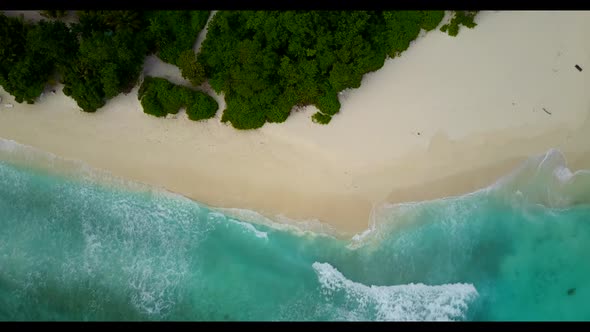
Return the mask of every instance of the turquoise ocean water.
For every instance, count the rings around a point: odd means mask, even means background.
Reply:
[[[8,141],[0,139],[0,320],[366,320],[590,320],[590,271],[590,172],[570,173],[558,150],[533,158],[495,184],[468,195],[424,202],[381,206],[374,211],[372,227],[351,239],[266,222],[248,223],[236,213],[230,215],[175,194],[113,178],[80,165],[71,177],[50,170],[57,158]],[[27,167],[27,162],[14,162],[16,156],[30,163],[42,163],[46,169]],[[253,212],[242,211],[252,221]]]

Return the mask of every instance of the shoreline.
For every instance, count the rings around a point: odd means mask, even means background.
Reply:
[[[563,152],[571,170],[590,169],[590,100],[590,79],[585,71],[575,70],[574,63],[590,69],[590,56],[582,43],[590,39],[590,12],[482,12],[475,18],[478,25],[472,30],[463,28],[457,37],[450,37],[437,30],[417,39],[401,57],[387,61],[379,71],[365,75],[360,88],[341,94],[342,109],[326,127],[311,122],[315,107],[308,107],[292,113],[284,124],[268,124],[256,131],[240,131],[219,122],[221,111],[214,118],[204,122],[191,122],[182,111],[173,118],[159,119],[143,113],[137,99],[137,87],[127,95],[119,95],[93,114],[81,112],[73,100],[63,95],[60,87],[56,95],[46,95],[36,105],[18,104],[1,88],[0,136],[69,159],[78,160],[122,178],[159,187],[213,207],[253,210],[274,220],[273,216],[282,215],[293,220],[319,220],[348,235],[364,232],[370,225],[370,214],[375,204],[420,201],[465,194],[490,185],[513,170],[531,156],[556,148]],[[159,64],[152,59],[143,72],[164,74],[178,68],[154,68]],[[14,103],[14,108],[3,108],[4,103]]]
[[[547,157],[555,148],[544,153],[530,156],[523,161],[519,158],[502,162],[482,170],[477,169],[467,173],[467,178],[484,174],[490,175],[489,169],[499,170],[513,163],[517,165],[510,168],[492,181],[469,191],[445,192],[446,194],[426,196],[420,194],[416,197],[425,198],[416,200],[392,199],[372,206],[368,216],[367,227],[354,233],[344,231],[316,218],[304,220],[292,219],[282,214],[266,215],[254,210],[240,208],[209,205],[185,195],[160,186],[132,180],[118,176],[106,170],[93,168],[79,160],[67,159],[46,151],[11,140],[0,139],[0,160],[17,167],[21,167],[61,178],[65,180],[82,181],[117,190],[129,190],[133,192],[155,192],[183,198],[242,221],[282,229],[286,228],[296,232],[311,232],[318,236],[331,236],[344,240],[352,241],[350,245],[355,246],[360,240],[384,225],[375,225],[375,216],[386,210],[397,207],[427,203],[442,200],[456,199],[473,195],[490,190],[499,189],[510,194],[516,193],[511,189],[524,190],[529,184],[525,179],[535,175],[531,172],[531,162],[537,167],[540,160]],[[590,195],[574,191],[574,193],[569,192],[565,201],[570,203],[554,205],[539,201],[538,193],[533,192],[532,203],[539,204],[549,207],[565,208],[590,202]],[[556,150],[564,159],[564,165],[573,177],[585,176],[590,181],[590,169],[572,169],[562,150]],[[415,192],[424,192],[419,189],[447,184],[454,183],[459,176],[446,178],[411,189]],[[571,178],[559,184],[566,186],[579,185],[575,179]],[[586,154],[580,158],[585,165],[590,164],[590,156]]]

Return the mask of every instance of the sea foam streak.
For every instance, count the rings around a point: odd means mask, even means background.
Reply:
[[[346,278],[336,269],[328,263],[314,262],[313,268],[317,274],[324,295],[328,297],[334,297],[339,293],[344,294],[347,304],[352,304],[354,314],[347,317],[356,316],[356,320],[405,321],[444,321],[462,319],[470,303],[476,299],[478,294],[473,284],[450,284],[435,286],[420,284],[414,284],[390,286],[369,286],[354,282]]]

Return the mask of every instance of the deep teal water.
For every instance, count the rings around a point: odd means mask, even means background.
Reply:
[[[567,175],[559,155],[554,151],[548,154],[549,158],[531,159],[533,172],[525,168],[518,177],[508,177],[492,187],[464,196],[425,202],[380,207],[373,230],[350,240],[263,224],[248,223],[177,195],[144,187],[111,186],[82,178],[65,177],[0,160],[0,320],[384,320],[590,320],[590,277],[590,205],[584,200],[590,189],[585,183],[588,174]]]

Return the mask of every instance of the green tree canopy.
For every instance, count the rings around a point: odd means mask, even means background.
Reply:
[[[179,58],[182,52],[188,50],[192,49],[199,33],[206,25],[210,12],[208,11],[150,11],[146,12],[147,26],[147,37],[153,48],[155,48],[157,56],[162,60],[168,63],[178,65]]]
[[[387,56],[394,57],[406,50],[422,29],[431,30],[438,26],[445,12],[415,11],[373,12],[359,11],[284,11],[280,12],[262,11],[223,11],[216,14],[209,24],[207,37],[197,58],[202,65],[213,89],[218,93],[223,92],[228,103],[221,119],[240,129],[258,128],[266,122],[281,122],[285,120],[294,106],[315,104],[323,113],[313,119],[326,124],[339,109],[338,92],[348,88],[359,88],[364,74],[381,68]]]
[[[313,121],[326,124],[340,110],[339,91],[359,87],[364,74],[381,68],[387,57],[396,57],[407,49],[422,29],[429,31],[440,25],[444,11],[219,11],[211,21],[199,54],[195,55],[193,47],[199,32],[205,27],[210,13],[206,11],[78,11],[79,21],[69,27],[58,20],[44,21],[34,24],[24,22],[22,18],[10,18],[0,13],[0,84],[20,102],[34,102],[54,74],[61,78],[65,94],[73,98],[84,111],[93,112],[120,93],[129,91],[137,84],[146,54],[154,53],[164,61],[178,66],[183,76],[195,86],[207,81],[216,92],[224,94],[227,106],[221,119],[240,129],[260,128],[267,122],[281,122],[286,120],[294,106],[315,105],[320,111],[313,116]],[[147,80],[139,97],[148,113],[160,116],[178,111],[183,106],[192,120],[213,116],[218,106],[213,100],[191,90],[155,80]],[[440,29],[456,36],[460,24],[473,29],[476,12],[456,11],[450,22]],[[62,16],[61,11],[43,11],[43,15],[53,18]]]
[[[216,113],[218,109],[218,104],[213,98],[202,92],[192,90],[186,87],[175,85],[165,79],[152,77],[147,76],[144,80],[138,92],[138,98],[141,103],[145,113],[159,117],[178,113],[181,108],[185,108],[189,119],[197,121],[207,119],[213,117]]]

